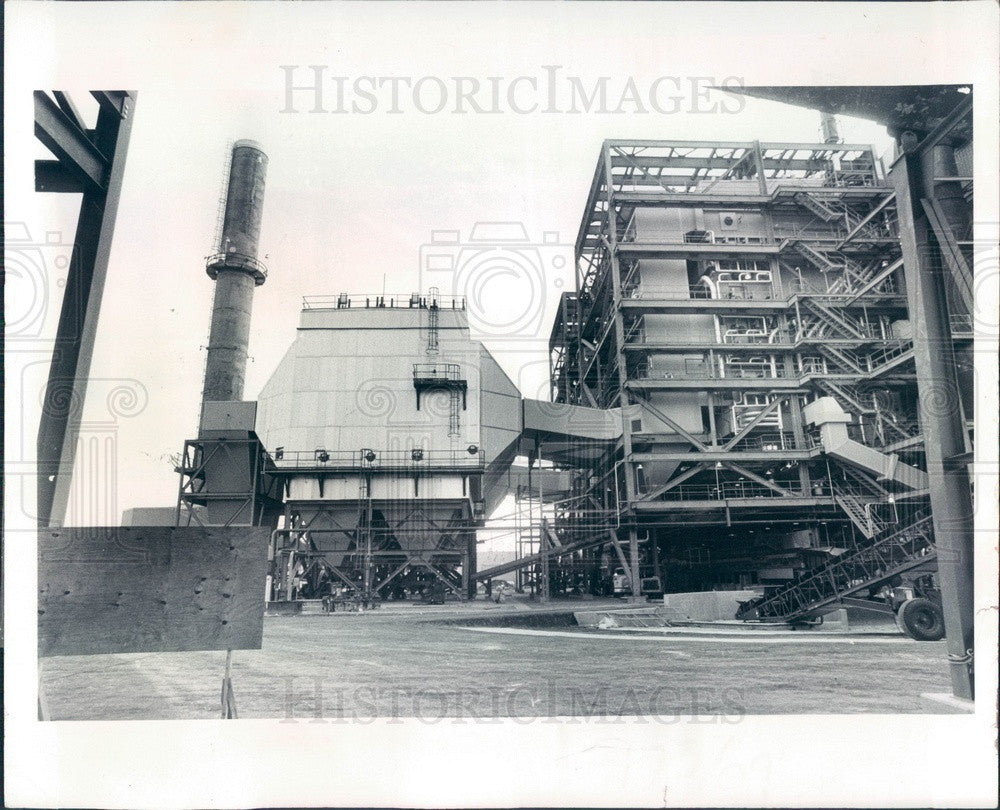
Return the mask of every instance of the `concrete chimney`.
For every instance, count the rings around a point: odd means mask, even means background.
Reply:
[[[254,286],[262,285],[266,279],[267,268],[257,258],[259,234],[262,216],[267,157],[258,143],[248,140],[239,140],[233,145],[223,225],[216,252],[207,259],[206,272],[216,283],[203,393],[202,403],[216,401],[242,400],[243,395]]]
[[[821,112],[821,130],[824,143],[829,144],[836,144],[840,142],[837,119],[833,113]]]

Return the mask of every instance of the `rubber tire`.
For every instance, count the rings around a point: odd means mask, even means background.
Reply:
[[[897,614],[897,622],[903,631],[912,638],[919,641],[937,641],[944,638],[945,632],[943,615],[940,606],[928,599],[921,598],[909,599],[901,605]]]

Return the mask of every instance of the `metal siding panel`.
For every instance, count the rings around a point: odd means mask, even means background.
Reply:
[[[133,528],[93,527],[38,531],[39,564],[38,647],[40,656],[237,649],[261,649],[267,550],[270,531],[266,528],[171,528],[146,526]]]

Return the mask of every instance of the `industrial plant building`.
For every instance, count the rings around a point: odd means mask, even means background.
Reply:
[[[562,295],[550,338],[551,402],[525,399],[484,345],[471,337],[465,299],[436,289],[399,294],[306,296],[295,340],[255,402],[241,399],[253,289],[267,278],[256,252],[267,158],[252,141],[234,146],[225,221],[207,272],[217,285],[199,435],[184,444],[176,518],[178,525],[266,525],[273,529],[267,600],[281,606],[346,592],[366,601],[409,598],[435,591],[473,599],[477,584],[508,576],[541,600],[563,595],[643,595],[725,589],[748,594],[740,618],[776,621],[811,619],[833,605],[874,604],[901,586],[924,606],[927,636],[943,634],[922,415],[914,356],[923,323],[915,318],[899,224],[899,195],[870,146],[841,143],[828,117],[825,143],[606,141],[602,146],[576,241],[576,286]],[[935,195],[926,213],[949,250],[948,265],[965,266],[971,235],[971,143],[958,118],[933,158]],[[941,405],[961,411],[966,454],[972,448],[972,309],[970,279],[950,272],[945,317],[949,335],[936,349],[954,358],[960,395]],[[508,495],[532,516],[517,526],[515,560],[489,568],[477,568],[477,535]]]
[[[620,541],[629,545],[634,575],[659,577],[667,591],[744,588],[793,582],[806,571],[868,543],[891,527],[920,522],[928,495],[913,357],[914,324],[908,314],[905,274],[897,230],[895,196],[872,149],[833,141],[825,144],[608,141],[602,149],[577,241],[577,291],[564,294],[551,338],[553,399],[560,402],[627,409],[622,440],[600,470],[586,470],[591,498],[621,515]],[[966,387],[971,390],[971,320],[967,297],[953,295],[949,315]],[[952,165],[943,169],[964,206],[972,185]],[[961,400],[971,430],[972,400]]]

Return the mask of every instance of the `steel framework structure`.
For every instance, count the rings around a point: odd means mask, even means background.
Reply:
[[[995,330],[978,328],[973,290],[973,87],[966,85],[921,85],[892,87],[746,87],[733,91],[817,109],[827,115],[842,113],[875,120],[884,125],[897,142],[897,158],[888,176],[898,206],[901,248],[906,267],[908,301],[911,313],[923,331],[914,352],[921,406],[922,440],[931,481],[930,494],[935,532],[941,552],[939,576],[954,694],[965,699],[974,697],[973,658],[973,504],[969,463],[974,459],[969,427],[974,398],[971,332],[995,340]],[[995,243],[982,247],[994,251]]]
[[[367,601],[376,601],[406,585],[413,591],[435,580],[460,599],[471,597],[475,591],[476,528],[482,524],[482,505],[478,492],[485,463],[483,450],[471,449],[462,452],[386,451],[329,452],[321,449],[308,452],[283,451],[273,461],[273,472],[284,484],[284,527],[274,532],[272,544],[274,599],[281,602],[301,598],[292,585],[296,578],[313,594],[321,593],[326,582],[348,589]],[[465,498],[420,500],[421,482],[445,474],[460,475],[467,481]],[[357,501],[323,500],[328,481],[347,477],[358,482]],[[413,487],[414,499],[376,497],[372,482],[379,481],[405,483]],[[297,500],[289,487],[291,480],[305,477],[316,479],[319,499]]]
[[[280,515],[284,484],[276,474],[274,462],[253,433],[243,432],[242,435],[206,437],[186,440],[175,471],[179,474],[178,493],[175,520],[176,526],[272,526]]]
[[[937,559],[930,516],[926,515],[908,526],[859,549],[810,571],[808,576],[787,586],[750,607],[741,617],[773,622],[787,622],[820,615],[830,607],[850,604],[852,595],[871,590],[889,580],[918,569],[935,570]]]
[[[55,90],[51,96],[43,91],[34,92],[35,135],[57,159],[35,161],[35,191],[82,194],[80,208],[40,421],[37,442],[37,515],[39,527],[61,525],[65,515],[78,440],[79,429],[121,189],[137,94],[132,91],[91,91],[100,106],[95,128],[89,129],[67,93]]]
[[[608,141],[603,144],[576,243],[576,290],[562,295],[550,342],[552,393],[554,401],[623,410],[623,434],[614,461],[618,473],[587,488],[596,501],[617,503],[630,578],[683,568],[693,577],[676,584],[709,588],[713,583],[694,575],[725,564],[732,573],[779,551],[764,533],[783,527],[812,526],[830,546],[849,546],[878,537],[907,509],[917,508],[928,492],[905,487],[875,471],[825,453],[816,430],[802,417],[805,403],[831,395],[852,418],[850,437],[897,462],[902,457],[917,468],[925,466],[913,341],[921,342],[920,323],[909,323],[909,277],[900,245],[896,189],[888,183],[870,147],[837,143],[809,144],[734,142]],[[643,211],[722,223],[716,230],[697,225],[667,236],[643,227]],[[958,352],[971,346],[969,299],[955,294],[946,315]],[[669,403],[689,396],[701,397],[702,429],[682,424]],[[724,550],[703,549],[691,537],[691,526],[702,526],[722,537],[741,535]],[[657,285],[656,265],[667,261],[687,266],[687,284]],[[690,328],[694,315],[711,324],[710,335]],[[800,565],[824,558],[805,550],[793,555]],[[646,471],[659,467],[661,475],[652,482]]]

